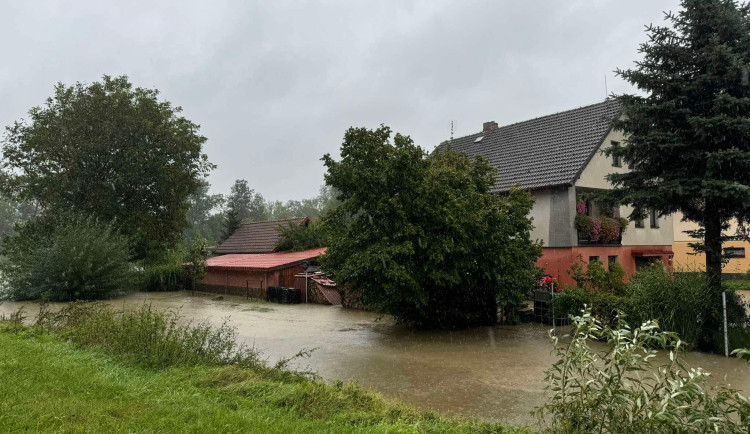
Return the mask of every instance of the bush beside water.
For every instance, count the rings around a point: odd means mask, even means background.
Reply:
[[[615,326],[619,314],[623,314],[626,320],[634,325],[653,319],[657,321],[662,329],[676,332],[687,347],[695,347],[702,350],[723,353],[722,303],[720,296],[710,294],[705,273],[693,272],[669,272],[658,262],[638,272],[627,285],[623,281],[624,274],[619,266],[613,267],[608,273],[599,262],[591,262],[585,272],[581,264],[575,264],[571,269],[570,273],[578,283],[577,287],[567,288],[555,298],[555,309],[561,315],[578,315],[585,306],[590,306],[593,315],[605,325]],[[750,346],[750,324],[745,305],[737,293],[727,287],[727,304],[730,344],[731,348]]]
[[[187,288],[188,282],[183,264],[185,261],[185,252],[181,250],[176,250],[164,253],[158,257],[149,261],[144,264],[140,278],[140,286],[142,290],[151,292],[162,291],[172,291],[181,290]]]
[[[90,217],[77,215],[62,217],[50,222],[27,222],[15,236],[7,238],[3,247],[4,261],[0,261],[0,274],[6,283],[3,296],[19,300],[42,299],[53,301],[87,300],[107,298],[132,290],[135,275],[133,267],[129,262],[129,240],[117,232],[112,224],[104,224]]]

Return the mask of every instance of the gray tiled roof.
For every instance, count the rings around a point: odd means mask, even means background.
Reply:
[[[305,217],[296,219],[256,222],[244,223],[226,240],[215,250],[217,254],[261,253],[269,253],[273,252],[279,236],[278,227],[282,225],[287,226],[289,222],[298,223],[305,221]]]
[[[603,102],[522,122],[452,140],[452,148],[472,156],[482,155],[498,170],[498,181],[492,191],[503,192],[508,190],[518,182],[525,189],[542,189],[556,186],[573,184],[610,129],[610,123],[620,110],[619,103],[612,98]],[[484,137],[480,142],[475,142],[478,137]]]

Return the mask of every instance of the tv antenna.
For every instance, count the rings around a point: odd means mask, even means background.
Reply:
[[[605,91],[605,100],[609,98],[608,88],[607,81],[607,76],[605,73],[604,77]]]

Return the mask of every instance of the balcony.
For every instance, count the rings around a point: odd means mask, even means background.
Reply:
[[[618,236],[616,239],[604,241],[602,240],[592,240],[590,235],[584,232],[578,231],[578,246],[585,246],[620,246],[622,243],[622,235]]]

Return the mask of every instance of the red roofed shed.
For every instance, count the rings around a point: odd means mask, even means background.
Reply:
[[[294,276],[304,271],[301,264],[306,261],[311,261],[316,259],[325,252],[326,248],[317,248],[298,252],[285,252],[254,254],[230,254],[214,257],[207,260],[208,269],[206,277],[197,285],[200,289],[215,292],[258,296],[263,295],[269,286],[279,286],[292,287],[294,283]]]

